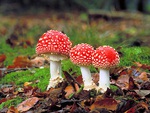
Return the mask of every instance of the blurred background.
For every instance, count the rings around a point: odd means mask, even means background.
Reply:
[[[4,54],[8,56],[5,62],[5,66],[12,64],[13,59],[17,56],[21,55],[25,55],[30,56],[35,55],[35,48],[39,38],[45,32],[51,29],[61,31],[69,37],[73,44],[73,46],[80,43],[86,43],[91,44],[95,48],[96,48],[102,45],[109,45],[117,49],[117,51],[121,53],[123,57],[120,65],[133,65],[133,62],[139,62],[149,64],[150,60],[150,55],[149,51],[150,43],[150,31],[149,33],[150,25],[150,0],[0,0],[0,54]],[[130,56],[132,52],[132,57]]]
[[[71,10],[86,11],[92,9],[99,9],[109,11],[115,10],[118,11],[125,11],[136,12],[138,11],[144,13],[150,13],[150,0],[37,0],[39,1],[35,0],[0,0],[0,12],[6,14],[14,12],[17,13],[22,13],[22,11],[33,10],[38,9],[36,8],[43,10],[56,10],[58,11]]]

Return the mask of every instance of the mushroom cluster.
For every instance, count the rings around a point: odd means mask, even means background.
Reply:
[[[56,30],[49,30],[41,36],[38,42],[36,49],[36,53],[39,54],[45,54],[49,55],[50,61],[50,77],[49,84],[47,88],[48,91],[52,86],[53,88],[55,87],[64,80],[61,73],[61,60],[68,59],[66,58],[70,57],[70,59],[74,64],[79,66],[81,70],[83,82],[84,84],[84,90],[89,90],[94,89],[102,91],[100,92],[105,92],[110,86],[109,69],[117,65],[117,63],[118,65],[120,60],[119,55],[115,49],[109,46],[102,46],[98,47],[95,51],[94,49],[91,45],[84,43],[79,44],[72,47],[72,44],[66,34],[63,34],[63,33]],[[94,67],[99,68],[100,68],[99,75],[99,85],[97,86],[92,79],[92,77],[89,69],[88,66],[93,64]]]

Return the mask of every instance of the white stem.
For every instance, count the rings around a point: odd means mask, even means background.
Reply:
[[[80,66],[81,71],[82,75],[82,77],[84,85],[84,90],[90,90],[96,88],[96,86],[92,79],[90,71],[88,67],[84,66]]]
[[[57,86],[59,83],[63,82],[63,80],[61,68],[61,60],[57,59],[58,57],[57,55],[55,58],[55,55],[51,55],[53,56],[50,56],[50,77],[51,75],[49,82],[49,86],[48,84],[47,90],[49,90],[49,88],[53,87],[53,88]],[[54,58],[54,62],[53,60]]]
[[[50,61],[50,72],[51,78],[49,79],[56,79],[58,77],[62,77],[61,74],[62,74],[61,71],[61,61]]]
[[[106,88],[110,88],[110,77],[109,70],[107,69],[100,69],[99,76],[99,87],[102,91],[103,92],[104,92],[108,89]]]

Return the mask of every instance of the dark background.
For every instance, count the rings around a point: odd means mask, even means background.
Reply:
[[[149,14],[150,12],[150,0],[0,0],[0,13],[4,14],[15,13],[22,13],[25,11],[35,11],[35,12],[40,10],[42,11],[49,10],[66,11],[71,10],[82,11],[86,11],[91,9],[95,9],[95,10],[99,9],[109,11],[115,10],[116,11],[123,11],[136,12],[140,12]]]

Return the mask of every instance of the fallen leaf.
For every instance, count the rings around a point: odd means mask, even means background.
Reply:
[[[4,62],[6,58],[6,55],[5,54],[1,54],[0,57],[0,62]]]
[[[2,92],[7,93],[12,93],[14,91],[14,87],[13,86],[11,87],[5,87],[1,89]]]
[[[0,104],[7,101],[9,99],[3,98],[1,99],[0,100]]]
[[[25,82],[24,85],[24,87],[28,86],[33,83],[31,82]]]
[[[140,112],[144,113],[148,113],[149,111],[148,106],[149,108],[148,104],[144,103],[146,102],[143,102],[139,103],[125,112],[123,113],[142,113]]]
[[[46,60],[42,57],[35,57],[35,58],[31,60],[32,65],[36,67],[40,67],[45,65],[44,64]]]
[[[147,82],[143,82],[140,86],[140,89],[146,90],[150,90],[150,81],[145,81]]]
[[[37,87],[33,87],[29,85],[28,84],[25,88],[24,86],[24,95],[25,95],[29,97],[33,95],[38,89]]]
[[[96,99],[96,100],[90,107],[91,110],[104,108],[108,110],[110,110],[115,111],[117,108],[117,104],[118,104],[116,100],[112,98],[98,98],[100,99]]]
[[[118,77],[118,78],[115,82],[115,84],[121,88],[122,89],[128,89],[129,85],[129,77],[130,79],[129,75],[125,74],[127,75],[122,75]]]
[[[17,110],[20,112],[25,112],[29,110],[33,107],[34,107],[34,106],[39,100],[39,98],[35,97],[31,97],[33,98],[30,98],[24,101],[17,106]]]
[[[19,113],[17,109],[13,106],[12,106],[8,109],[7,113]]]
[[[143,97],[144,97],[150,94],[150,90],[134,90],[137,94]]]
[[[116,113],[123,113],[132,107],[136,105],[135,101],[130,99],[122,99],[118,105],[117,104],[117,108]]]
[[[70,85],[65,88],[65,94],[66,92],[65,97],[67,99],[71,98],[70,97],[70,95],[75,93],[74,88]]]
[[[135,83],[132,77],[130,77],[129,80],[129,84],[128,89],[130,90],[135,89],[139,89],[138,86],[139,85]]]
[[[140,79],[144,81],[148,81],[147,73],[146,72],[142,72],[138,77]]]
[[[27,56],[19,56],[15,58],[12,65],[10,65],[7,67],[8,69],[15,68],[23,68],[32,67],[32,63]]]

